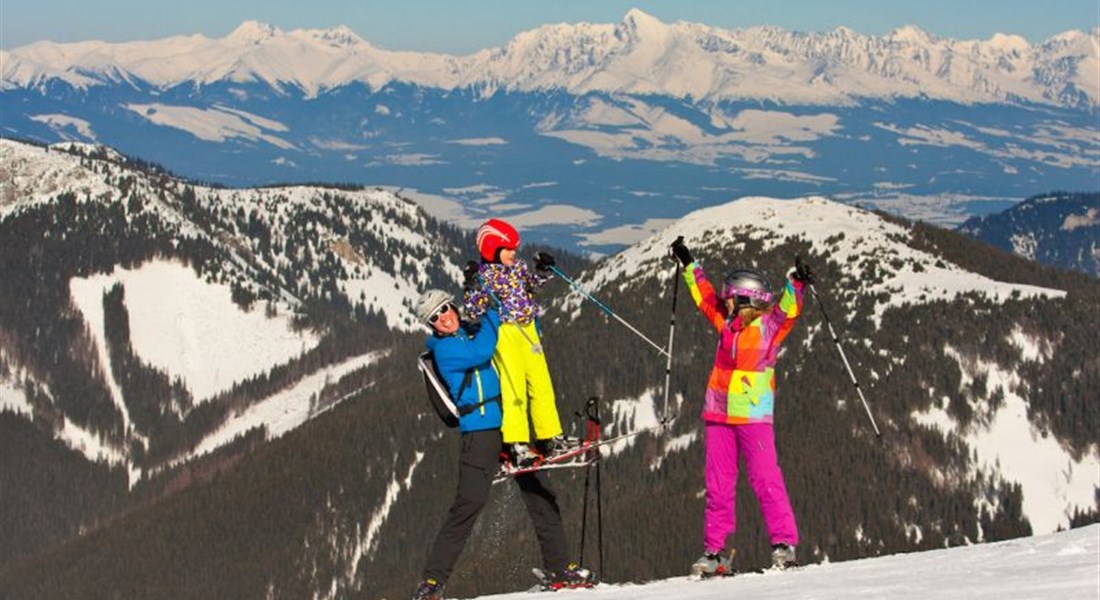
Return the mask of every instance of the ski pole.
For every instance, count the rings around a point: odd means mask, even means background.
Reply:
[[[598,462],[595,467],[596,471],[596,496],[597,530],[598,552],[600,569],[600,573],[605,577],[607,572],[604,560],[604,542],[602,512],[602,470]],[[600,422],[598,402],[593,402],[591,406],[592,412],[592,419],[595,424],[596,435],[599,436],[599,424]]]
[[[808,286],[816,303],[820,310],[828,328],[836,347],[839,352],[850,379],[858,394],[869,418],[875,433],[877,437],[881,437],[881,433],[879,429],[859,384],[855,376],[830,319],[820,298],[813,283],[808,283]],[[801,264],[801,259],[796,257],[796,266]]]
[[[591,462],[585,466],[584,490],[582,506],[582,526],[579,559],[581,565],[585,564],[584,558],[586,545],[586,538],[590,485],[590,478],[592,466]],[[592,397],[587,400],[585,409],[586,425],[586,441],[598,441],[600,434],[600,425],[598,415],[598,408],[596,407],[599,397]],[[583,416],[578,412],[577,417]],[[603,566],[601,562],[601,571]],[[597,463],[596,468],[599,468]]]
[[[672,286],[673,286],[671,315],[670,318],[669,335],[667,347],[668,351],[667,355],[666,364],[662,421],[667,423],[669,419],[668,406],[670,391],[672,360],[672,354],[674,338],[674,333],[676,317],[676,310],[680,273],[679,262],[673,257],[674,261]]]
[[[617,320],[653,347],[662,354],[671,359],[671,354],[651,340],[605,305],[583,289],[574,281],[568,277],[553,265],[548,265],[550,270],[589,300],[595,304],[608,315]]]
[[[543,354],[543,349],[540,343],[535,343],[528,335],[527,332],[523,329],[522,325],[517,322],[516,327],[524,338],[530,345],[532,350],[536,354]],[[502,319],[505,307],[504,307],[503,303],[490,287],[486,285],[479,274],[477,278],[483,290],[485,290],[496,303],[501,311]]]

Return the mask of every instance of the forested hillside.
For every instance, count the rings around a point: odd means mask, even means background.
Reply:
[[[1003,212],[969,219],[958,228],[961,232],[1042,264],[1083,272],[1095,277],[1100,277],[1100,192],[1083,193],[1053,193],[1034,196]]]
[[[324,190],[300,196],[284,191],[195,190],[163,173],[164,183],[105,203],[57,193],[3,207],[2,272],[5,282],[0,326],[6,389],[28,390],[30,415],[5,394],[0,465],[4,551],[0,580],[4,598],[128,597],[201,598],[396,598],[410,593],[455,490],[458,439],[430,413],[414,363],[425,334],[406,318],[415,291],[431,285],[456,290],[460,264],[474,255],[470,236],[387,200],[367,201],[355,190]],[[777,366],[776,429],[781,462],[801,531],[800,559],[812,563],[1002,539],[1097,520],[1095,465],[1100,383],[1100,291],[1089,278],[1037,265],[956,233],[873,214],[821,199],[747,199],[685,217],[654,237],[594,265],[556,251],[561,269],[654,341],[666,342],[676,268],[664,255],[669,240],[683,234],[715,282],[731,267],[755,264],[777,284],[798,255],[817,268],[818,287],[883,434],[876,438],[815,305],[808,299]],[[683,574],[700,549],[703,506],[701,402],[716,339],[679,282],[671,398],[675,418],[667,430],[652,429],[610,449],[600,467],[604,564],[599,564],[592,501],[585,561],[610,581],[646,580]],[[140,353],[138,304],[128,283],[103,288],[106,365],[84,312],[66,291],[72,278],[163,259],[184,261],[204,277],[234,282],[240,304],[295,316],[296,327],[316,332],[319,342],[307,352],[203,401]],[[557,279],[543,289],[545,345],[566,426],[581,431],[574,414],[590,396],[599,396],[605,436],[651,427],[662,409],[665,358]],[[525,589],[538,559],[534,535],[514,487],[498,485],[448,589],[455,597]],[[277,408],[285,413],[304,403],[310,418],[276,436],[274,420],[212,453],[191,457],[186,451],[211,430],[342,359],[371,355],[370,360]],[[1092,488],[1086,497],[1040,487],[987,435],[1007,431],[1006,418],[1032,436],[1030,461]],[[738,493],[738,564],[763,565],[769,550],[752,495],[743,481]],[[584,472],[553,473],[572,547],[579,553]],[[66,443],[58,423],[74,423],[124,444],[127,460],[95,459]],[[316,246],[342,226],[340,252]],[[416,224],[420,239],[388,229],[394,222]],[[302,207],[298,219],[270,222],[288,207]],[[121,406],[107,381],[108,367],[123,393]],[[181,454],[187,460],[165,470],[152,467]],[[760,223],[749,229],[737,224],[744,213]],[[368,269],[388,274],[362,286]],[[171,205],[178,221],[155,216]],[[123,406],[131,425],[119,427]]]

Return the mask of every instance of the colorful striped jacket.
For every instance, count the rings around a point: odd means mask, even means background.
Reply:
[[[787,281],[780,299],[766,312],[749,324],[742,324],[740,317],[730,318],[725,302],[718,297],[700,265],[695,261],[684,268],[684,276],[693,299],[701,312],[720,334],[714,365],[708,380],[702,416],[705,421],[732,424],[773,422],[775,383],[774,368],[778,349],[801,312],[803,284],[792,280]]]
[[[479,268],[479,277],[484,286],[465,291],[464,306],[467,318],[474,319],[490,308],[500,308],[502,322],[526,324],[538,318],[540,308],[534,296],[534,291],[548,280],[549,276],[530,269],[522,259],[517,259],[511,267],[498,263],[483,263]],[[503,307],[497,306],[498,299]]]

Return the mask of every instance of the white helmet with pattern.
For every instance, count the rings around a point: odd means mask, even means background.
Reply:
[[[758,271],[750,269],[742,269],[731,272],[726,276],[720,297],[724,299],[734,299],[737,306],[748,304],[757,309],[762,309],[770,303],[773,297],[770,286],[765,276]]]
[[[429,324],[429,318],[437,312],[439,308],[448,303],[452,303],[453,299],[452,295],[444,291],[437,289],[430,289],[423,293],[414,305],[414,313],[419,320],[425,324]]]

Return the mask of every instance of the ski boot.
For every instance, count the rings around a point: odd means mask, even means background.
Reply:
[[[579,448],[582,442],[579,438],[562,434],[549,439],[537,440],[535,444],[537,451],[547,458],[552,458],[570,451]]]
[[[782,543],[773,544],[771,556],[772,562],[772,569],[777,570],[784,570],[798,565],[796,558],[796,554],[795,547]]]
[[[523,442],[509,444],[508,457],[513,468],[521,469],[535,466],[543,460],[543,456],[528,444]]]
[[[722,576],[729,576],[734,574],[734,570],[732,566],[732,550],[729,556],[723,555],[719,552],[706,551],[692,566],[692,577],[698,579]]]
[[[428,578],[421,582],[411,600],[443,600],[443,591],[444,585],[433,578]]]
[[[546,589],[551,590],[589,588],[594,587],[598,581],[594,573],[590,570],[581,566],[576,563],[569,563],[562,571],[550,573],[543,582]]]

